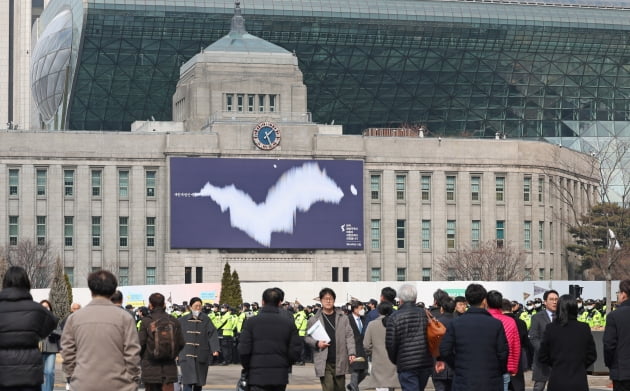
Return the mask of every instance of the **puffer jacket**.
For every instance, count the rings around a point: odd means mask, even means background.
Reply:
[[[408,371],[419,368],[429,368],[433,367],[433,359],[428,349],[426,331],[428,320],[425,311],[417,307],[412,303],[403,303],[401,307],[390,316],[388,321],[386,335],[386,345],[388,356],[391,362],[395,364],[398,372]]]
[[[54,315],[40,304],[33,301],[32,297],[28,291],[15,288],[6,288],[0,292],[0,388],[6,387],[37,386],[43,384],[43,363],[41,353],[38,347],[39,341],[50,334],[57,327],[58,320]]]

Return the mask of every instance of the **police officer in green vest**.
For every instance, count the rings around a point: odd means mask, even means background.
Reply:
[[[230,365],[233,361],[233,355],[234,333],[236,329],[236,324],[237,318],[232,312],[228,304],[223,304],[221,307],[221,324],[217,330],[222,333],[221,346],[221,352],[223,355],[223,360],[222,365]]]
[[[601,326],[602,318],[601,314],[595,307],[595,302],[593,299],[589,299],[584,302],[584,307],[585,311],[580,315],[578,316],[578,320],[586,323],[592,328]]]
[[[301,356],[299,361],[294,364],[302,366],[305,365],[305,354],[304,350],[310,347],[304,344],[304,338],[306,335],[307,328],[308,316],[303,306],[301,304],[297,306],[297,311],[293,314],[294,320],[295,325],[298,331],[298,334],[303,343],[303,347]]]

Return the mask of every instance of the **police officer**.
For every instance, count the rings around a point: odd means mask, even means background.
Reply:
[[[295,326],[298,331],[298,336],[302,342],[303,348],[300,357],[299,361],[294,364],[302,366],[305,365],[305,353],[306,349],[311,349],[304,342],[304,337],[306,336],[308,317],[304,307],[301,305],[297,305],[297,311],[293,314],[294,322]]]

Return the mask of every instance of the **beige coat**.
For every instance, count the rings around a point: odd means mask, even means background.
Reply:
[[[400,388],[396,366],[389,360],[385,344],[386,329],[382,322],[384,316],[382,315],[369,323],[364,337],[363,344],[367,355],[372,357],[371,376],[367,377],[360,385],[360,389],[377,388]]]
[[[342,310],[336,310],[335,326],[336,356],[336,375],[339,376],[350,373],[349,356],[356,355],[354,336],[352,329],[349,323],[349,318],[343,314]],[[313,359],[316,376],[323,377],[325,373],[325,369],[328,352],[328,348],[322,349],[317,348],[317,341],[307,334],[304,341],[313,348]],[[321,309],[317,314],[308,320],[307,330],[318,321],[325,322],[322,315]]]
[[[140,377],[140,347],[138,335],[134,321],[125,310],[111,303],[108,299],[99,297],[93,299],[86,307],[72,314],[68,318],[64,328],[61,340],[61,353],[63,360],[63,370],[67,376],[71,378],[71,389],[82,391],[133,391],[137,390]]]

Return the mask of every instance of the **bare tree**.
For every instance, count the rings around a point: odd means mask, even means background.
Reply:
[[[0,258],[5,260],[7,266],[19,266],[25,269],[30,280],[32,288],[48,288],[53,278],[54,267],[55,263],[55,256],[52,252],[50,244],[47,242],[43,245],[35,245],[31,240],[20,240],[16,246],[12,246],[0,248]]]
[[[442,276],[446,280],[511,281],[521,280],[522,276],[520,272],[525,261],[525,253],[520,251],[509,242],[498,248],[496,242],[492,240],[483,243],[477,248],[461,248],[444,256],[438,263]]]

